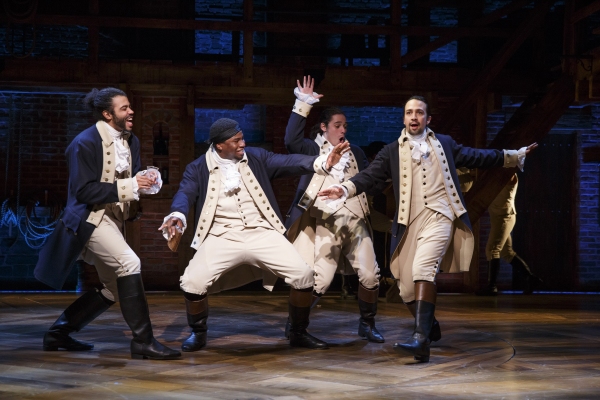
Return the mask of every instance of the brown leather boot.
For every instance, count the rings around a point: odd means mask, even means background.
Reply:
[[[289,333],[290,345],[293,347],[301,347],[313,349],[328,349],[328,344],[309,334],[306,330],[309,324],[309,317],[311,306],[313,300],[312,287],[305,289],[296,289],[292,288],[290,291],[289,304],[289,311],[290,329]]]
[[[182,351],[187,352],[192,352],[197,351],[205,347],[207,340],[207,321],[209,310],[207,295],[198,295],[184,292],[188,325],[193,329],[190,335],[182,344]]]

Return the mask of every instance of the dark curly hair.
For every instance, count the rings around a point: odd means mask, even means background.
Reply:
[[[112,101],[115,96],[127,96],[124,91],[112,87],[108,87],[99,90],[95,88],[88,93],[83,100],[83,104],[92,111],[93,115],[96,120],[105,120],[101,112],[105,111],[113,112],[113,108]]]
[[[345,116],[345,114],[340,108],[334,107],[330,107],[323,110],[319,118],[319,122],[312,127],[310,133],[310,138],[314,140],[319,133],[324,133],[321,129],[321,124],[323,123],[327,126],[332,119],[334,115],[338,115],[340,114]]]

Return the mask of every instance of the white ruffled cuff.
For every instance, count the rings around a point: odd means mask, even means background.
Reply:
[[[526,153],[527,147],[523,147],[518,150],[504,150],[504,168],[517,167],[522,171],[524,170],[524,165],[526,157]]]
[[[294,88],[294,93],[297,99],[301,101],[310,105],[312,105],[320,101],[319,100],[316,96],[318,96],[318,93],[314,92],[311,94],[302,93],[298,87]]]
[[[180,233],[184,234],[183,233],[187,227],[186,218],[182,213],[178,212],[173,212],[164,218],[163,223],[163,224],[167,222],[172,216],[181,220],[183,224],[183,228],[179,228],[177,225],[177,229]],[[163,237],[168,240],[169,238],[168,228],[163,228],[162,233]]]

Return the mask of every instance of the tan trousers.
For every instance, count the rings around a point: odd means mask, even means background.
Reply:
[[[452,229],[452,221],[441,213],[426,208],[407,228],[401,241],[392,258],[391,265],[391,271],[398,280],[398,284],[403,302],[408,303],[415,300],[414,282],[420,280],[434,282],[442,259],[451,241]]]
[[[208,235],[188,265],[180,281],[181,289],[185,292],[202,295],[207,293],[209,287],[214,283],[225,273],[241,265],[251,265],[271,272],[277,276],[284,279],[286,283],[296,289],[304,289],[314,286],[313,270],[302,259],[293,246],[283,235],[272,229],[255,228],[241,231],[230,231],[218,236]]]
[[[82,253],[82,259],[87,263],[95,266],[101,282],[104,286],[102,293],[110,300],[118,301],[117,278],[129,275],[140,273],[141,269],[141,263],[139,258],[126,242],[121,229],[122,225],[120,221],[113,219],[111,213],[105,213],[100,223],[94,230]]]
[[[490,223],[491,223],[489,236],[486,245],[486,257],[488,261],[494,258],[502,258],[510,263],[516,254],[512,247],[512,241],[511,234],[516,222],[516,214],[512,214],[510,215],[490,216]]]
[[[315,293],[324,294],[330,286],[338,267],[338,263],[343,254],[357,274],[360,282],[366,289],[374,289],[379,283],[379,268],[376,261],[370,229],[365,220],[346,210],[340,210],[345,212],[339,212],[325,219],[316,219],[314,271],[315,269]]]

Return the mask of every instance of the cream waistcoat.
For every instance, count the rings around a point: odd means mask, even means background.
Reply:
[[[220,171],[217,165],[211,157],[205,157],[209,171],[209,179],[206,198],[202,208],[202,212],[198,219],[198,223],[191,247],[198,249],[209,233],[217,234],[223,230],[227,224],[233,224],[231,229],[235,226],[239,229],[244,220],[242,211],[246,210],[247,216],[246,220],[251,219],[256,226],[269,226],[282,234],[287,230],[276,214],[248,164],[246,156],[239,163],[239,171],[243,185],[247,191],[249,198],[244,195],[244,207],[238,207],[239,211],[232,211],[225,205],[218,204],[220,200],[221,186]],[[213,233],[212,229],[217,214],[217,207],[221,207],[219,213],[219,225]],[[249,197],[254,203],[254,210],[251,211],[252,206]],[[234,221],[236,214],[240,217],[238,221]],[[236,199],[234,200],[242,203],[242,198]],[[267,220],[259,222],[262,217]],[[230,204],[232,199],[226,199]],[[232,218],[227,222],[227,216]]]
[[[103,122],[99,121],[96,124],[102,140],[103,152],[103,167],[100,182],[111,183],[117,182],[118,197],[120,200],[119,205],[123,213],[123,219],[128,219],[129,202],[135,200],[133,188],[132,175],[132,166],[133,162],[130,162],[129,169],[118,175],[115,169],[115,148],[114,139],[106,129]],[[106,209],[107,204],[95,204],[87,220],[88,223],[98,226],[101,221]],[[128,142],[124,139],[124,145],[126,149],[130,151]]]

